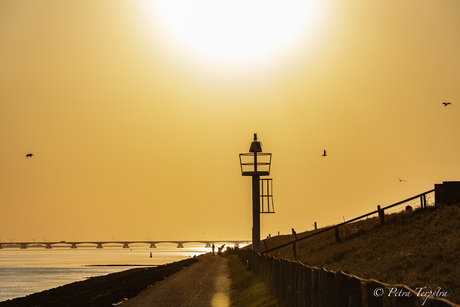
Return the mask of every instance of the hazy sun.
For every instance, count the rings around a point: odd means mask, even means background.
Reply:
[[[158,0],[149,2],[149,10],[154,10],[156,18],[160,18],[160,23],[156,22],[168,36],[190,52],[194,52],[206,57],[229,62],[266,58],[286,51],[294,44],[305,38],[305,33],[314,28],[319,12],[314,0],[185,0]]]

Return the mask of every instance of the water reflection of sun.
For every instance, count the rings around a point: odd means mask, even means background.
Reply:
[[[283,1],[263,0],[195,0],[191,1],[175,0],[144,1],[142,8],[143,12],[152,19],[156,28],[161,28],[165,35],[177,45],[182,47],[184,53],[192,53],[197,54],[204,58],[225,62],[258,61],[262,59],[270,59],[284,53],[299,44],[304,44],[317,33],[318,23],[322,16],[321,7],[311,0],[287,0]]]

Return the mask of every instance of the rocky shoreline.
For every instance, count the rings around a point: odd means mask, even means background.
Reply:
[[[69,307],[94,307],[115,306],[122,302],[139,294],[141,291],[175,273],[181,269],[199,260],[196,258],[190,258],[180,261],[155,267],[150,267],[136,268],[121,272],[109,274],[104,276],[93,277],[83,281],[76,282],[41,292],[32,294],[25,297],[0,302],[0,307],[60,307],[64,306]]]

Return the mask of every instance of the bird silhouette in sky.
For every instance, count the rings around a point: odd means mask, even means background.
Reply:
[[[30,153],[26,155],[26,158],[30,158],[34,155],[31,153]]]
[[[325,149],[322,156],[327,156],[326,151]]]
[[[400,177],[395,177],[401,182],[408,182],[405,180],[398,178]]]
[[[442,104],[445,106],[450,105],[452,104],[449,102],[443,102]]]

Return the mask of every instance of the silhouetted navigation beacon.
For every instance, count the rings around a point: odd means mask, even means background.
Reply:
[[[260,213],[274,213],[272,189],[272,179],[260,179],[260,176],[266,176],[270,174],[271,161],[272,153],[262,153],[262,145],[255,132],[254,139],[250,146],[249,153],[243,153],[239,155],[241,171],[243,176],[251,176],[252,178],[253,219],[252,240],[253,249],[260,252]],[[262,201],[262,208],[261,205],[261,199]]]

